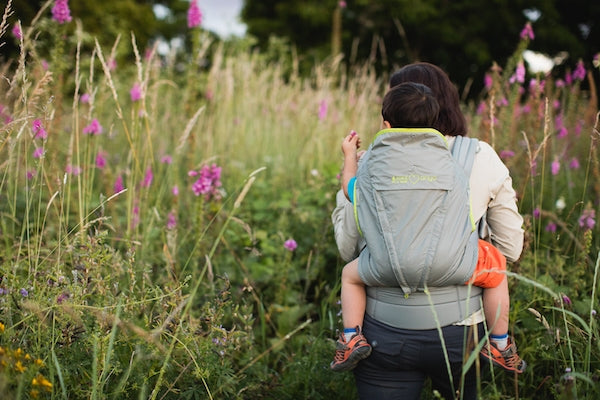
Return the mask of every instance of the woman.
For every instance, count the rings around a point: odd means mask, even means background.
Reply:
[[[418,399],[426,378],[431,378],[434,389],[447,399],[456,398],[459,391],[462,399],[475,399],[477,395],[475,372],[473,367],[462,377],[463,360],[468,357],[466,348],[484,337],[483,316],[481,309],[481,288],[469,286],[454,286],[439,288],[429,288],[429,293],[413,293],[407,299],[398,287],[371,287],[367,289],[367,309],[362,330],[373,346],[371,356],[359,363],[354,372],[359,396],[363,399]],[[488,143],[480,142],[480,150],[476,154],[470,179],[472,210],[475,219],[481,222],[482,231],[510,262],[519,258],[523,243],[522,218],[518,212],[515,193],[508,170]],[[447,136],[450,147],[454,142],[454,137],[467,135],[466,121],[461,111],[457,89],[443,70],[429,63],[414,63],[406,66],[394,73],[389,83],[392,87],[404,82],[418,82],[431,88],[440,106],[438,121],[433,127]],[[336,241],[342,258],[347,261],[354,259],[364,245],[357,231],[352,207],[343,194],[339,192],[336,199],[337,206],[332,215]],[[443,334],[442,342],[438,326]]]

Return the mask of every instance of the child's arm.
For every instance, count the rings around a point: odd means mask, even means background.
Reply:
[[[342,145],[342,151],[344,155],[344,163],[341,176],[342,188],[347,199],[350,199],[348,191],[348,184],[351,178],[355,176],[357,171],[358,165],[357,149],[360,147],[360,139],[356,132],[352,131],[349,135],[344,138]]]

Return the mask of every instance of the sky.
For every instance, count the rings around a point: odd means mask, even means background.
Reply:
[[[239,17],[243,4],[243,0],[196,0],[203,16],[201,24],[203,28],[214,32],[223,38],[234,36],[244,36],[246,29],[245,25],[240,22]],[[158,18],[164,15],[165,9],[161,6],[155,6],[154,11]]]
[[[203,21],[202,25],[205,29],[213,31],[222,37],[227,37],[232,35],[239,36],[244,36],[246,29],[245,25],[240,22],[238,18],[242,8],[243,0],[198,0],[199,7],[203,14]]]

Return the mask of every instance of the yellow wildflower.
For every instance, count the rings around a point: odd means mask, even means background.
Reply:
[[[38,358],[33,362],[38,366],[43,367],[44,367],[45,364],[43,360]]]
[[[15,363],[15,370],[20,373],[24,372],[27,368],[26,367],[22,365],[21,361],[20,360]]]
[[[1,321],[0,323],[0,333],[3,333],[5,330],[5,326]]]
[[[51,390],[53,386],[51,382],[46,379],[43,375],[39,374],[34,378],[32,380],[32,385],[34,386],[38,386],[42,387],[48,391],[52,391]]]
[[[32,389],[30,392],[31,399],[32,398],[37,399],[39,394],[39,391],[35,389]]]

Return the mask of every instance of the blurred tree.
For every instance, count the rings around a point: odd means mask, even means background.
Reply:
[[[185,21],[185,12],[190,3],[185,0],[107,0],[97,1],[69,0],[69,6],[73,20],[80,20],[84,31],[91,37],[96,37],[102,45],[110,46],[120,33],[123,41],[129,42],[131,32],[135,33],[137,45],[142,50],[154,39],[159,36],[170,38],[180,33],[186,28]],[[12,0],[12,14],[8,20],[11,26],[19,20],[25,29],[30,24],[33,18],[46,1],[42,0]],[[11,36],[10,31],[0,39],[6,43],[0,50],[0,58],[8,58],[18,53],[17,43]],[[169,18],[159,21],[156,17],[153,8],[155,4],[160,4],[171,10]],[[51,18],[52,5],[44,12],[44,17]],[[7,2],[3,1],[0,7],[2,13]]]
[[[248,33],[255,36],[262,46],[266,46],[271,35],[284,36],[297,46],[300,52],[321,55],[329,54],[331,42],[331,20],[336,8],[342,6],[342,49],[348,61],[372,59],[385,73],[397,67],[417,60],[433,62],[448,71],[452,79],[463,87],[471,79],[475,79],[471,90],[476,91],[481,87],[483,74],[495,61],[502,66],[517,47],[520,32],[527,21],[532,20],[536,37],[530,44],[530,49],[553,55],[561,51],[569,51],[571,66],[580,58],[589,63],[596,52],[600,51],[600,2],[589,0],[487,0],[483,1],[465,0],[358,0],[343,2],[332,0],[279,1],[274,0],[245,0],[242,17],[248,28]]]

